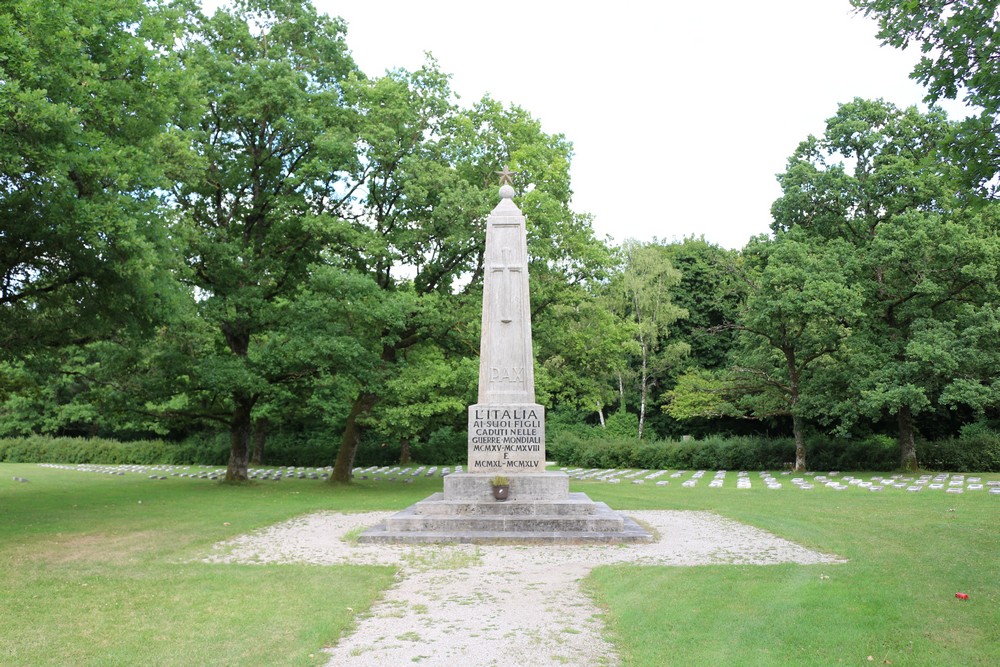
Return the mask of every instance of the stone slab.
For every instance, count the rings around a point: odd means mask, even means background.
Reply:
[[[569,476],[562,472],[542,472],[506,475],[510,482],[510,492],[509,501],[532,501],[563,500],[567,498],[569,493]],[[492,475],[480,473],[452,473],[444,478],[444,498],[453,501],[469,501],[489,503],[496,502],[493,498],[490,482]]]
[[[599,513],[589,515],[576,516],[542,515],[448,515],[398,514],[386,520],[386,529],[392,532],[424,532],[428,531],[449,532],[463,531],[476,532],[482,531],[495,532],[622,532],[624,523],[620,516],[606,516]]]
[[[525,525],[510,523],[478,528],[464,527],[455,522],[446,529],[424,530],[397,530],[393,528],[391,519],[413,516],[415,512],[414,505],[382,523],[362,533],[359,537],[360,543],[388,543],[403,544],[462,543],[485,544],[503,543],[526,544],[592,544],[647,543],[653,540],[652,535],[629,517],[613,511],[605,503],[595,503],[594,516],[600,518],[614,518],[614,530],[597,530],[580,525],[568,530],[554,529],[545,521]]]
[[[427,515],[460,515],[517,516],[549,515],[564,516],[578,516],[592,514],[596,505],[584,493],[571,493],[565,499],[534,501],[523,501],[515,500],[478,502],[470,500],[446,500],[444,493],[437,493],[414,505],[415,513]]]

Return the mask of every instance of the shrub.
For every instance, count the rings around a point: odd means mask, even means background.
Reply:
[[[558,430],[549,436],[548,455],[562,465],[595,468],[770,470],[780,470],[794,460],[795,451],[793,439],[756,436],[712,436],[699,440],[680,441],[640,441],[632,437],[617,437],[593,427],[588,434],[576,430]],[[893,438],[881,434],[852,439],[817,436],[806,439],[807,465],[812,470],[884,471],[898,468],[899,447]],[[918,443],[918,459],[923,467],[940,470],[1000,471],[1000,435],[980,429],[957,439]]]
[[[865,438],[851,439],[817,436],[808,439],[806,447],[808,467],[814,470],[877,470],[881,471],[895,469],[899,464],[899,450],[895,440],[888,436],[880,435],[872,435]]]
[[[761,436],[712,436],[701,440],[677,441],[638,440],[634,437],[615,436],[600,428],[559,426],[547,435],[547,455],[563,465],[596,468],[777,470],[794,459],[794,442],[789,438],[769,438]],[[122,442],[107,439],[34,436],[0,439],[0,461],[28,463],[227,465],[230,445],[226,433],[188,438],[180,443],[157,440]],[[889,436],[877,435],[852,439],[817,436],[807,439],[807,462],[811,470],[887,471],[898,467],[898,444]],[[933,441],[917,441],[917,454],[920,465],[930,470],[1000,472],[1000,434],[986,427],[964,429],[960,437]],[[276,434],[269,437],[265,448],[265,466],[331,466],[337,442],[329,432]],[[432,433],[425,442],[415,441],[410,449],[414,463],[459,465],[467,459],[467,435],[448,426]],[[399,462],[400,446],[369,433],[359,445],[355,465],[391,465]]]
[[[1000,472],[1000,439],[997,435],[983,434],[968,436],[964,434],[960,437],[934,441],[917,443],[917,457],[921,466],[933,470],[991,472]]]
[[[637,439],[639,426],[638,415],[629,412],[625,410],[619,410],[609,415],[606,421],[606,425],[605,432],[608,437],[623,439],[628,438]]]
[[[169,451],[172,445],[163,441],[155,440],[147,440],[126,443],[98,438],[83,438],[53,437],[36,435],[20,438],[9,438],[0,440],[0,460],[10,462],[41,463],[47,462],[62,463],[133,464],[153,464],[169,461]]]

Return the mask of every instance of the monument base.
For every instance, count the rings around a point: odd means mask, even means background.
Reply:
[[[358,542],[373,543],[537,543],[560,544],[605,543],[639,543],[652,541],[652,535],[631,519],[610,509],[606,504],[592,501],[585,493],[569,493],[569,477],[561,472],[510,475],[510,498],[504,502],[493,499],[489,475],[470,473],[455,473],[444,478],[444,492],[435,494],[392,516],[383,523],[362,533]]]

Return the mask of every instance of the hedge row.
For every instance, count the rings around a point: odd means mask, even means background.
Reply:
[[[712,438],[679,442],[603,437],[598,430],[556,430],[548,436],[547,455],[562,465],[597,468],[779,470],[794,460],[794,443],[790,438],[742,437]],[[0,439],[0,461],[36,463],[48,462],[69,463],[121,464],[226,465],[229,456],[228,439],[221,435],[176,443],[157,440],[126,442],[103,439],[32,437]],[[898,468],[899,454],[895,441],[882,435],[864,439],[842,440],[816,437],[807,441],[807,464],[811,470],[884,471]],[[930,470],[1000,472],[1000,436],[994,433],[977,433],[954,439],[918,442],[917,453],[921,467]],[[332,441],[289,437],[271,439],[265,453],[266,466],[323,466],[332,464],[334,449]],[[425,443],[414,443],[410,453],[414,462],[432,464],[464,463],[466,455],[466,434],[443,429]],[[355,465],[391,465],[399,462],[400,445],[372,439],[360,443]]]
[[[159,440],[146,440],[126,442],[97,438],[79,438],[40,436],[0,439],[0,461],[30,463],[50,462],[83,464],[178,465],[227,465],[229,457],[229,442],[226,433],[215,436],[191,438],[181,442],[171,442]],[[304,466],[319,467],[333,464],[333,447],[321,448],[310,442],[288,438],[269,442],[265,451],[265,464],[271,466]]]
[[[566,431],[554,433],[548,437],[547,455],[563,465],[598,468],[769,470],[781,470],[795,460],[794,441],[790,438],[771,438],[746,436],[683,441],[639,441],[632,438],[589,437],[579,432]],[[883,435],[862,439],[835,439],[819,437],[809,439],[806,444],[807,465],[810,470],[885,471],[899,468],[899,449],[894,440]],[[918,442],[917,453],[921,467],[930,470],[957,471],[1000,472],[1000,436],[979,435],[931,442]]]
[[[37,436],[0,439],[0,461],[26,463],[117,464],[144,465],[166,464],[173,465],[226,465],[229,458],[228,433],[190,438],[181,442],[150,440],[123,442],[108,439]],[[264,465],[321,467],[333,464],[339,439],[327,434],[279,434],[268,437],[265,447]],[[411,447],[411,458],[414,462],[439,465],[460,464],[465,462],[467,455],[466,435],[450,429],[443,429],[431,435],[427,442],[415,442]],[[401,444],[370,436],[360,443],[355,459],[355,466],[399,464]]]
[[[147,440],[126,442],[97,438],[78,438],[37,436],[0,439],[0,461],[28,463],[117,464],[147,465],[162,464],[187,465],[203,464],[210,465],[224,465],[228,460],[228,447],[222,447],[207,441],[192,441],[173,443],[160,440]]]

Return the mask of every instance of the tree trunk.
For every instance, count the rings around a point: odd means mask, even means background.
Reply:
[[[255,422],[253,436],[253,452],[251,458],[251,463],[255,465],[262,465],[264,458],[265,443],[269,422],[266,417],[260,417]]]
[[[803,473],[806,469],[806,451],[804,443],[804,420],[799,414],[792,413],[793,434],[795,445],[795,466],[794,471]]]
[[[897,414],[897,419],[899,430],[898,436],[901,458],[901,466],[903,470],[910,471],[916,471],[918,468],[914,437],[912,412],[909,406],[901,406]]]
[[[371,410],[375,402],[375,395],[368,393],[361,393],[356,399],[348,416],[343,432],[334,467],[329,482],[334,483],[348,483],[351,479],[354,459],[363,429],[357,419]]]
[[[597,408],[597,412],[599,416],[600,424],[602,429],[606,429],[606,425],[605,418],[603,411],[603,406],[598,402]]]
[[[248,459],[252,428],[251,416],[254,400],[249,396],[234,396],[235,405],[230,426],[230,456],[225,477],[226,481],[246,481],[248,477]]]
[[[408,438],[404,438],[401,442],[400,465],[408,465],[411,463],[410,442]]]
[[[234,406],[230,428],[230,456],[225,479],[229,481],[248,481],[248,461],[250,450],[250,440],[252,436],[252,411],[256,398],[238,389],[233,394]],[[221,328],[231,352],[240,359],[241,363],[245,363],[248,353],[251,337],[245,327],[232,322],[224,322]]]
[[[804,420],[797,412],[797,404],[799,400],[800,382],[800,371],[796,361],[795,349],[787,345],[783,349],[789,381],[789,404],[793,427],[793,436],[795,444],[795,472],[802,472],[806,471],[806,451],[804,441]]]
[[[648,390],[648,379],[647,352],[644,346],[643,348],[641,370],[641,377],[640,388],[641,392],[640,399],[640,407],[638,427],[638,434],[637,438],[641,440],[643,434]]]

